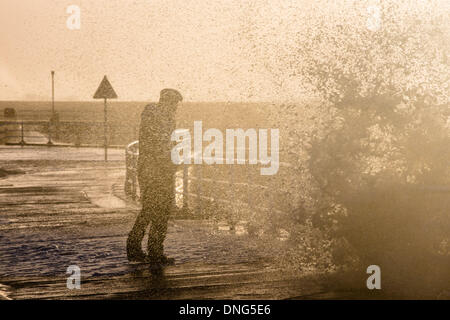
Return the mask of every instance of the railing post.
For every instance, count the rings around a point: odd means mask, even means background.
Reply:
[[[60,130],[60,126],[59,119],[57,119],[55,129],[55,139],[58,140],[59,140]]]
[[[197,175],[196,173],[197,179],[197,214],[201,216],[203,212],[202,211],[202,188],[203,170],[203,166],[201,165],[197,165]]]
[[[274,208],[275,192],[275,190],[277,189],[273,188],[273,179],[269,176],[267,176],[268,181],[269,180],[267,192],[270,193],[267,195],[267,199],[269,199],[269,214],[272,214]]]
[[[231,199],[234,203],[235,197],[234,179],[234,164],[232,164],[231,166],[230,164],[229,175],[230,193]]]
[[[80,125],[75,128],[74,129],[76,133],[75,144],[76,147],[80,147],[81,145],[81,137],[82,125],[80,122]]]
[[[188,201],[188,184],[189,176],[188,166],[187,164],[183,164],[183,211],[186,212],[187,212],[189,208],[187,207],[189,206]]]
[[[21,141],[20,143],[22,146],[25,145],[24,134],[24,124],[22,120],[21,122]]]
[[[137,193],[137,175],[136,168],[133,168],[132,177],[132,199],[135,200],[136,200],[138,196]]]
[[[251,193],[251,181],[250,164],[250,160],[249,158],[248,164],[246,169],[247,173],[247,201],[248,207],[251,211],[252,208]]]
[[[8,140],[8,125],[5,125],[4,128],[4,144],[6,144]]]
[[[4,144],[6,143],[7,131],[7,125],[3,126],[3,124],[0,124],[0,144]]]

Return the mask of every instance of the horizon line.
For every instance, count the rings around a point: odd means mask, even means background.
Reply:
[[[246,101],[224,101],[218,100],[206,101],[208,100],[200,101],[185,101],[181,103],[243,103],[288,103],[302,102],[302,99],[298,99],[295,101],[263,101],[265,100],[257,101],[248,100]],[[151,100],[126,100],[108,99],[108,104],[109,102],[116,103],[131,103],[129,102],[136,103],[156,103],[159,101]],[[34,103],[32,102],[39,103],[52,103],[52,100],[28,100],[12,99],[8,99],[4,100],[0,99],[0,103],[5,102],[21,102]],[[53,101],[56,103],[60,102],[65,103],[75,102],[92,103],[103,103],[103,99],[94,99],[90,100],[57,100]],[[316,100],[313,98],[309,98],[308,100]]]

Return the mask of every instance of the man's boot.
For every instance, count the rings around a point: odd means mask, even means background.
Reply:
[[[126,245],[127,253],[127,257],[128,261],[133,262],[145,262],[146,258],[146,255],[138,244],[133,241],[129,237],[127,240],[127,247]]]
[[[160,263],[163,265],[173,265],[175,264],[175,260],[174,258],[170,258],[165,255],[162,255],[160,258]]]
[[[173,265],[175,264],[175,260],[174,258],[170,258],[163,254],[163,255],[160,256],[150,255],[146,257],[145,261],[153,265],[157,265],[164,266]]]

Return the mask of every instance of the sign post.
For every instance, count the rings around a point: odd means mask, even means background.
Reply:
[[[108,141],[107,118],[107,99],[116,99],[117,95],[112,87],[110,83],[105,75],[97,90],[94,95],[93,99],[103,99],[104,101],[104,151],[105,161],[107,161],[107,153]]]

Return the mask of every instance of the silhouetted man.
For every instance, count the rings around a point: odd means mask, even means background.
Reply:
[[[141,195],[142,209],[127,239],[127,256],[129,261],[145,261],[156,264],[171,264],[173,260],[166,257],[163,252],[163,244],[167,230],[168,219],[173,207],[175,198],[174,181],[175,167],[171,159],[171,150],[172,146],[171,135],[175,128],[175,115],[178,102],[183,101],[180,93],[173,89],[163,89],[160,94],[159,103],[147,105],[142,113],[140,126],[139,139],[138,178]],[[150,223],[150,228],[148,240],[148,256],[143,251],[141,245],[146,229]]]

